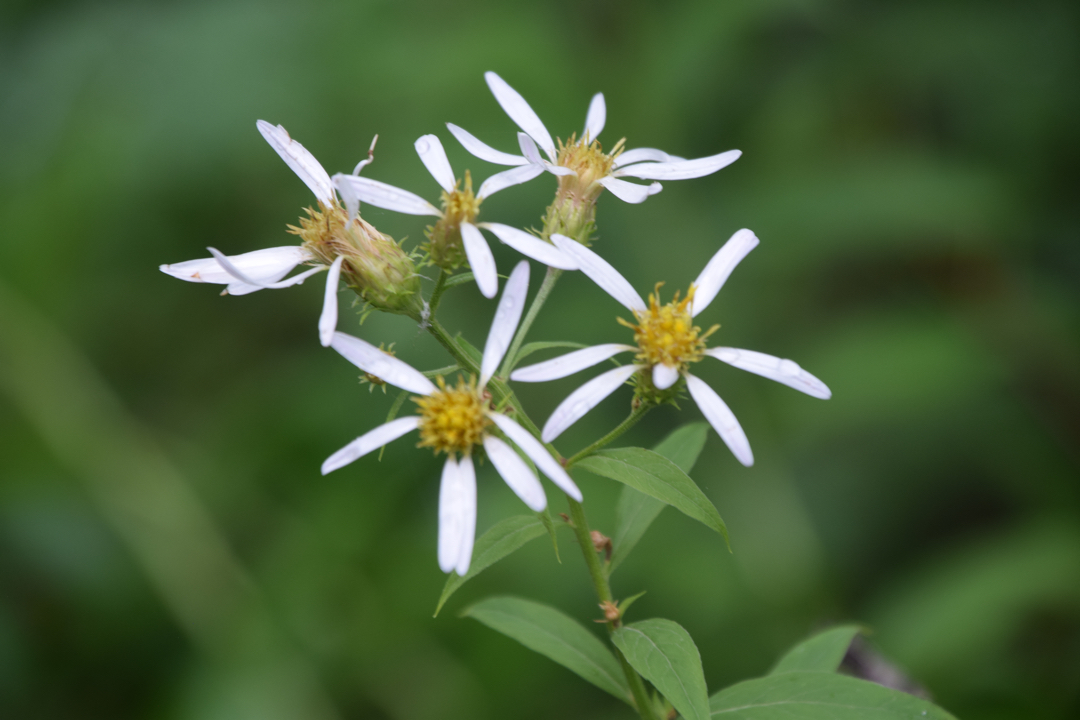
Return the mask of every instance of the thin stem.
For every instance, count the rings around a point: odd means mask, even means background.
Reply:
[[[523,320],[519,326],[504,360],[500,373],[503,378],[508,376],[521,345],[538,313],[545,303],[559,277],[561,276],[562,270],[549,266],[544,280]]]
[[[429,302],[428,307],[429,318],[433,317],[441,300],[442,295],[445,290],[446,282],[448,275],[444,270],[441,269],[438,277]]]
[[[578,461],[587,457],[616,439],[636,424],[653,406],[643,403],[633,409],[631,413],[617,426],[606,435],[569,458],[564,465],[568,467]]]
[[[567,495],[574,532],[584,557],[597,597],[601,603],[612,603],[613,597],[609,582],[593,544],[583,505]],[[614,651],[622,667],[630,688],[637,711],[643,720],[656,720],[642,679],[615,646]],[[616,627],[614,622],[607,622],[608,633],[613,633]]]

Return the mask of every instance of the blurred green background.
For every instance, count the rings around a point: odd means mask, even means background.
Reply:
[[[483,178],[499,169],[469,157],[443,127],[450,120],[505,151],[515,149],[514,127],[489,94],[481,73],[494,69],[521,92],[556,136],[580,130],[591,93],[605,92],[609,119],[602,138],[694,157],[740,148],[744,158],[708,179],[671,183],[640,207],[601,197],[597,249],[643,291],[659,280],[684,288],[734,230],[750,226],[762,240],[702,319],[724,325],[714,341],[793,358],[831,386],[827,403],[714,362],[699,369],[742,421],[759,462],[744,470],[713,433],[693,475],[729,523],[733,555],[707,529],[668,509],[612,581],[619,597],[648,589],[633,615],[674,618],[696,637],[711,691],[765,671],[784,648],[830,621],[865,622],[874,645],[960,718],[1074,718],[1080,715],[1080,232],[1077,119],[1080,114],[1080,12],[1073,2],[860,2],[793,0],[488,3],[392,2],[5,2],[0,15],[0,712],[10,718],[619,718],[629,711],[572,674],[455,612],[486,594],[512,592],[552,603],[583,620],[598,616],[579,554],[564,533],[561,563],[538,541],[464,588],[437,619],[430,617],[444,580],[435,562],[438,461],[405,440],[324,479],[318,464],[336,448],[384,419],[394,395],[369,394],[350,365],[315,341],[322,283],[234,298],[160,274],[158,264],[291,243],[285,230],[312,196],[255,131],[256,118],[282,124],[332,172],[349,171],[381,133],[371,176],[437,199],[437,188],[411,148],[417,136],[438,133],[456,170]],[[579,275],[566,275],[529,339],[620,342],[619,307]],[[403,317],[372,316],[361,329],[347,312],[341,328],[387,344],[422,369],[447,364],[440,348]],[[536,226],[555,185],[547,176],[485,202],[485,219]],[[469,285],[446,297],[443,321],[481,344],[494,308]],[[564,435],[557,446],[572,453],[622,418],[629,393],[621,392]],[[488,467],[480,474],[480,530],[524,508]],[[624,440],[646,446],[699,413],[691,402],[653,413]],[[411,247],[422,239],[423,221],[367,207],[364,217]],[[612,482],[581,478],[593,525],[612,531]],[[584,376],[519,392],[539,420]],[[504,246],[493,248],[504,274],[517,258]]]

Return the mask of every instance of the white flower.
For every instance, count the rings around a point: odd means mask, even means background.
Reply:
[[[742,151],[734,150],[703,158],[687,160],[650,147],[621,151],[621,140],[607,155],[594,143],[606,123],[606,107],[602,93],[595,94],[590,104],[581,138],[572,137],[557,147],[546,127],[522,96],[494,72],[486,72],[485,78],[498,103],[524,133],[519,135],[520,156],[496,150],[458,126],[448,123],[448,128],[468,151],[477,157],[496,164],[525,166],[537,165],[558,176],[576,175],[583,193],[599,192],[594,186],[599,185],[626,202],[639,203],[662,189],[661,184],[639,185],[620,178],[627,177],[649,180],[679,180],[701,177],[722,169],[740,157]],[[547,157],[540,157],[537,144]]]
[[[547,265],[562,269],[576,269],[576,265],[552,245],[518,229],[495,223],[477,223],[476,219],[481,201],[500,190],[524,182],[542,173],[544,167],[537,165],[525,165],[495,174],[484,181],[474,197],[470,176],[466,171],[464,187],[460,187],[438,136],[428,134],[414,142],[417,153],[435,180],[443,189],[441,209],[413,193],[382,182],[354,175],[337,174],[332,179],[342,196],[349,195],[375,206],[405,214],[434,216],[440,218],[439,224],[429,230],[430,250],[434,264],[449,270],[460,264],[460,253],[462,249],[474,274],[478,286],[484,297],[493,298],[498,292],[498,278],[494,258],[479,228],[488,229],[504,243],[525,255]]]
[[[350,463],[414,429],[420,430],[421,444],[448,455],[443,468],[439,504],[438,558],[441,570],[466,575],[470,564],[476,524],[476,491],[472,449],[481,443],[490,461],[509,486],[534,512],[546,509],[546,496],[535,474],[510,445],[491,432],[495,427],[535,463],[536,467],[575,500],[583,500],[580,491],[560,463],[530,433],[506,415],[495,411],[483,390],[506,353],[521,316],[528,288],[529,262],[521,260],[508,279],[484,348],[479,382],[459,380],[457,387],[447,387],[440,377],[438,386],[402,361],[361,340],[340,332],[334,332],[331,346],[359,368],[385,382],[418,395],[419,415],[395,419],[362,435],[328,458],[321,467],[324,475]]]
[[[704,340],[718,327],[703,332],[693,324],[693,319],[710,304],[734,268],[760,241],[751,231],[744,229],[734,234],[711,259],[681,301],[678,295],[667,305],[659,304],[658,291],[650,296],[648,305],[621,274],[595,253],[569,238],[553,234],[555,244],[577,261],[582,271],[636,316],[637,325],[619,321],[634,330],[636,345],[609,344],[590,347],[514,371],[510,377],[515,381],[538,382],[565,377],[625,352],[636,351],[635,363],[610,370],[579,387],[557,407],[543,428],[543,442],[552,441],[637,372],[642,371],[657,393],[668,390],[683,376],[691,396],[707,419],[742,464],[752,466],[753,457],[748,441],[736,418],[724,402],[706,383],[689,372],[689,364],[708,356],[789,386],[817,398],[828,399],[832,393],[822,382],[792,361],[753,351],[727,347],[707,348]]]

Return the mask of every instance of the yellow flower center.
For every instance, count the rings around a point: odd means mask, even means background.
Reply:
[[[649,295],[649,307],[643,311],[635,311],[636,325],[619,318],[620,323],[634,330],[634,338],[640,349],[636,361],[650,367],[659,363],[682,370],[690,363],[700,360],[706,347],[705,339],[720,327],[716,325],[702,333],[701,328],[693,324],[690,308],[696,287],[691,285],[685,299],[680,300],[678,290],[671,302],[663,305],[659,304],[659,289],[663,283],[657,283],[654,293]]]
[[[458,227],[463,222],[474,223],[479,211],[482,200],[475,197],[472,187],[471,174],[467,169],[464,176],[464,189],[458,189],[460,181],[456,181],[453,190],[449,192],[443,191],[441,195],[441,201],[443,212],[443,218],[442,222],[448,225]]]
[[[436,453],[465,453],[482,441],[486,429],[491,423],[486,414],[488,401],[478,389],[474,378],[467,383],[460,377],[456,387],[448,387],[440,376],[437,380],[440,389],[428,396],[412,398],[420,407],[420,418],[419,429],[421,440],[419,447],[432,447]]]
[[[586,138],[578,140],[575,133],[565,143],[560,139],[558,143],[558,150],[556,164],[574,170],[578,176],[563,176],[560,180],[577,186],[580,192],[585,192],[598,180],[611,174],[616,159],[623,150],[624,140],[618,140],[611,153],[604,153],[599,142],[595,140],[586,145]]]

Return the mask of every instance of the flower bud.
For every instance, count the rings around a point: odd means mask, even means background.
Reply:
[[[472,187],[471,175],[467,169],[464,176],[464,187],[460,190],[456,182],[452,191],[443,191],[441,197],[443,215],[436,224],[427,228],[425,232],[428,242],[424,249],[429,253],[432,263],[444,270],[451,271],[464,264],[467,260],[464,250],[461,234],[461,222],[474,223],[479,212],[481,199],[475,197]]]

